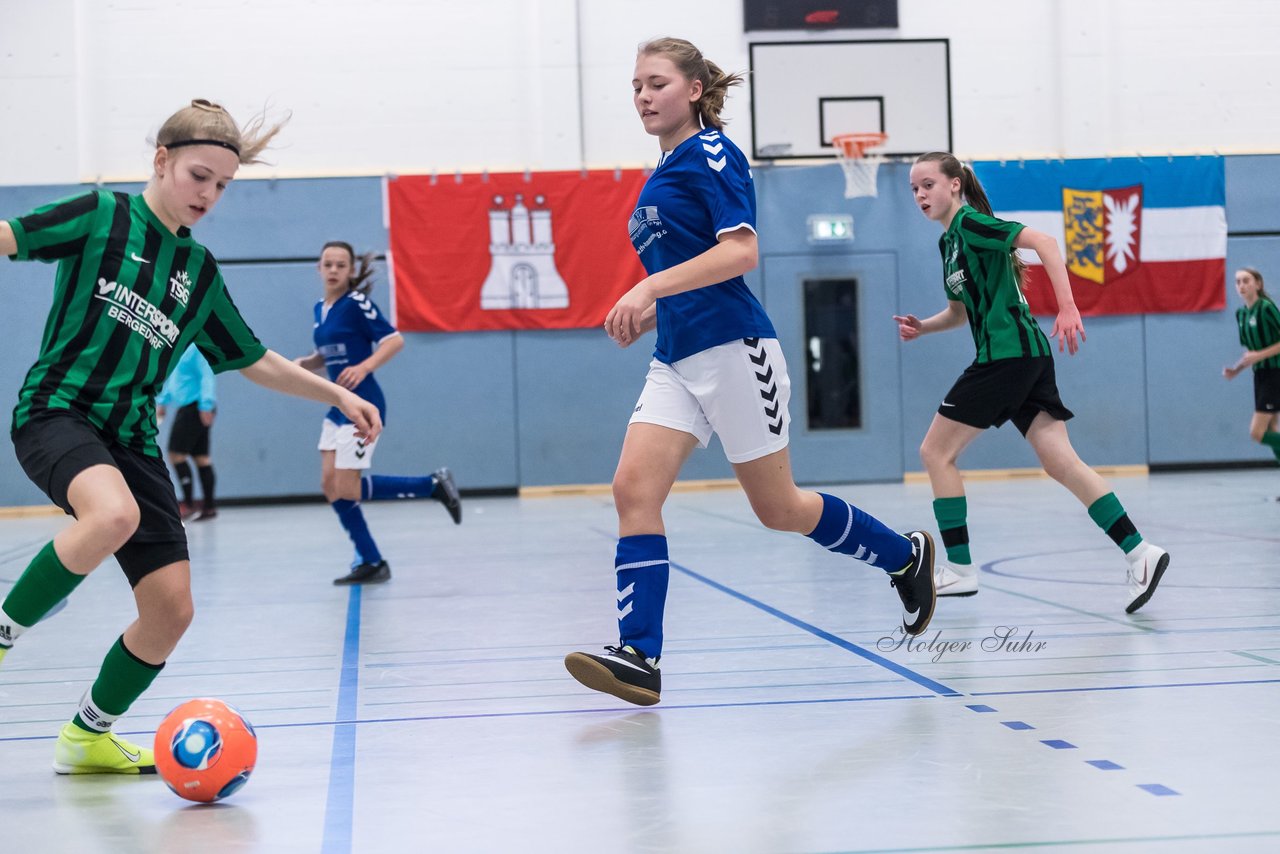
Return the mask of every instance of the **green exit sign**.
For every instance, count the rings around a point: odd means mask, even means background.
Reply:
[[[815,214],[808,217],[809,237],[810,242],[852,242],[854,237],[852,216],[847,214]]]

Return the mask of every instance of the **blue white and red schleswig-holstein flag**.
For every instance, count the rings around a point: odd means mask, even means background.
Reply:
[[[1014,162],[976,162],[972,166],[988,195],[997,218],[1020,222],[1058,238],[1077,305],[1082,315],[1197,312],[1225,308],[1225,260],[1227,237],[1224,160],[1217,156],[1188,157],[1125,158]],[[1019,251],[1029,267],[1023,289],[1033,313],[1054,314],[1058,309],[1047,276],[1034,251]]]

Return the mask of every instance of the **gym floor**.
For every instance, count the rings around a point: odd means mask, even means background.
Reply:
[[[982,590],[974,598],[941,600],[931,627],[910,649],[897,642],[898,600],[880,571],[757,525],[740,491],[675,493],[666,511],[672,558],[662,704],[642,709],[580,687],[562,668],[564,653],[616,643],[613,557],[615,519],[608,496],[468,499],[460,528],[432,501],[367,504],[366,517],[394,571],[391,582],[363,589],[334,587],[351,550],[329,508],[316,505],[224,509],[215,521],[190,525],[196,621],[159,679],[116,729],[144,744],[168,710],[185,699],[211,695],[238,706],[258,729],[259,765],[245,788],[220,805],[188,805],[155,778],[56,777],[50,769],[54,739],[133,610],[128,585],[112,561],[93,574],[63,609],[25,635],[0,667],[0,835],[7,850],[49,852],[730,852],[1002,851],[1243,852],[1280,850],[1275,768],[1280,767],[1280,480],[1272,470],[1117,477],[1112,484],[1140,531],[1172,553],[1171,569],[1148,606],[1125,616],[1125,561],[1069,494],[1047,479],[970,483],[970,527]],[[826,488],[901,529],[933,526],[927,485],[881,484]],[[0,520],[0,592],[65,520],[48,516]]]

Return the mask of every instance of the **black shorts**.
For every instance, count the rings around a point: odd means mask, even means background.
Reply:
[[[210,428],[205,426],[201,420],[197,402],[193,402],[178,409],[174,417],[168,443],[168,452],[193,456],[208,456],[210,444]]]
[[[981,429],[1000,426],[1010,419],[1024,436],[1037,415],[1043,411],[1059,421],[1066,421],[1073,417],[1073,413],[1062,404],[1057,387],[1053,357],[1003,359],[981,364],[975,362],[966,369],[947,394],[937,412],[945,417]]]
[[[27,476],[58,506],[70,515],[75,515],[67,496],[70,484],[77,475],[94,465],[111,465],[121,472],[140,510],[140,526],[115,555],[131,585],[135,587],[146,575],[172,563],[189,559],[185,531],[180,518],[176,495],[163,461],[112,442],[78,412],[62,409],[47,409],[35,413],[12,437],[19,462]]]
[[[1280,368],[1260,368],[1253,371],[1254,385],[1255,412],[1264,413],[1275,413],[1280,410]]]

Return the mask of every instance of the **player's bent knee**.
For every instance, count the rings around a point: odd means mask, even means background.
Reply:
[[[130,539],[136,531],[140,523],[140,510],[134,502],[118,502],[105,507],[100,507],[81,517],[82,521],[96,532],[98,541],[109,547],[112,553]]]

